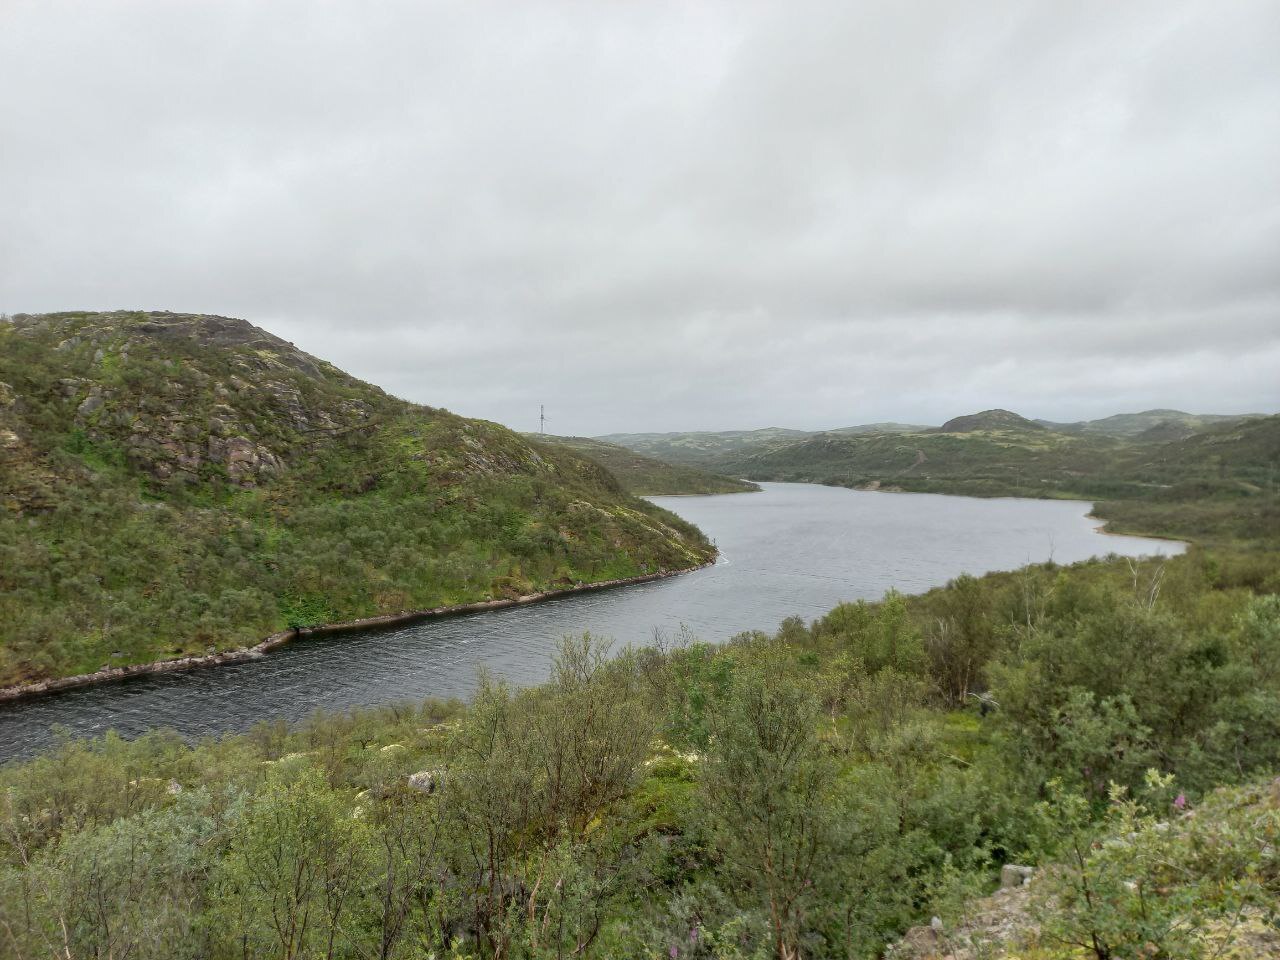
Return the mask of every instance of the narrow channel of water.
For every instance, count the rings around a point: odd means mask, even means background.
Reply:
[[[1069,563],[1109,553],[1133,556],[1176,554],[1184,545],[1167,541],[1098,534],[1087,503],[864,492],[806,484],[765,484],[763,493],[654,499],[699,526],[719,545],[723,559],[714,567],[672,579],[548,601],[540,604],[422,622],[398,629],[298,642],[253,662],[105,684],[0,707],[0,761],[32,754],[52,743],[55,723],[82,737],[114,729],[129,737],[161,725],[192,738],[245,729],[261,719],[298,720],[315,709],[342,709],[429,697],[465,697],[472,691],[480,664],[517,685],[545,680],[559,638],[588,631],[628,645],[650,643],[657,630],[672,636],[684,630],[707,641],[721,641],[747,629],[773,630],[786,616],[816,617],[841,601],[878,598],[890,588],[919,593],[964,573],[979,574],[1049,559]]]

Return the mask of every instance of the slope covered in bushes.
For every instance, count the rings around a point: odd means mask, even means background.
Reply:
[[[694,566],[714,555],[709,543],[692,525],[625,492],[608,472],[569,451],[536,446],[501,426],[401,401],[239,319],[168,313],[71,313],[10,317],[0,331],[0,685],[244,645],[284,627],[444,605]]]
[[[907,927],[941,914],[950,930],[972,897],[990,893],[1002,863],[1034,864],[1058,885],[1035,953],[1011,956],[1077,957],[1096,932],[1109,956],[1206,957],[1255,925],[1279,894],[1272,802],[1248,792],[1251,814],[1236,816],[1212,795],[1218,784],[1262,778],[1280,762],[1280,581],[1273,555],[1208,556],[1198,551],[1166,563],[1049,565],[958,582],[919,597],[843,605],[812,625],[790,620],[774,635],[747,634],[720,648],[693,643],[606,657],[590,637],[567,642],[551,683],[519,693],[486,681],[470,705],[429,703],[314,719],[292,730],[276,724],[192,747],[161,731],[135,742],[70,743],[40,759],[0,769],[0,948],[7,956],[256,957],[421,957],[874,958]],[[1199,954],[1188,919],[1220,933]],[[1108,891],[1102,908],[1083,898],[1082,878]],[[1130,854],[1098,844],[1134,833]],[[1204,829],[1185,827],[1184,812],[1205,810]],[[1177,829],[1163,833],[1150,823],[1177,819]],[[1271,832],[1239,842],[1251,824]]]

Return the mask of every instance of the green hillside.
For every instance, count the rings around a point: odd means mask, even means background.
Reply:
[[[1211,428],[1238,422],[1257,415],[1227,415],[1193,414],[1178,410],[1161,408],[1134,413],[1119,414],[1090,421],[1081,421],[1070,423],[1056,423],[1044,420],[1035,421],[1049,428],[1063,432],[1094,434],[1130,438],[1138,438],[1151,431],[1155,431],[1155,436],[1164,439],[1181,438],[1168,435],[1174,433],[1185,436]]]
[[[674,464],[686,465],[712,470],[742,454],[770,449],[803,439],[811,434],[805,431],[782,428],[764,428],[759,430],[714,432],[708,431],[662,433],[613,434],[595,438]]]
[[[0,329],[0,685],[243,645],[284,627],[463,602],[698,565],[714,550],[693,526],[625,492],[609,472],[571,452],[533,444],[501,426],[398,400],[242,320],[174,313],[117,312],[17,315]]]
[[[714,472],[732,471],[749,456],[764,455],[804,440],[831,435],[875,435],[896,436],[935,433],[965,433],[1003,431],[1034,432],[1044,429],[1060,434],[1104,440],[1130,440],[1159,443],[1186,438],[1205,431],[1265,416],[1260,414],[1240,415],[1200,415],[1165,409],[1115,415],[1097,420],[1068,423],[1029,419],[1007,410],[995,409],[955,418],[940,427],[889,421],[859,424],[825,431],[806,431],[783,428],[712,432],[705,431],[606,435],[600,439],[670,463],[691,465]]]
[[[665,462],[605,441],[588,438],[527,434],[527,438],[532,442],[570,450],[603,466],[616,477],[627,491],[637,496],[725,494],[758,491],[759,486],[751,482],[718,475],[694,468]]]
[[[953,419],[938,431],[892,435],[819,434],[762,452],[724,458],[719,468],[753,480],[807,481],[865,488],[987,496],[1065,497],[1097,500],[1096,514],[1109,520],[1117,530],[1193,538],[1207,541],[1280,538],[1280,415],[1233,420],[1169,442],[1056,431],[1000,410]]]
[[[736,470],[749,479],[807,481],[857,486],[890,486],[906,490],[981,495],[1071,495],[1087,484],[1109,484],[1123,445],[1117,440],[1056,433],[1032,422],[1028,427],[1011,421],[975,415],[949,421],[949,429],[907,434],[819,434],[763,452],[727,460],[722,468]]]

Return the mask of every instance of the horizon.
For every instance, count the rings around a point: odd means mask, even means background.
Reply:
[[[761,432],[771,430],[788,430],[810,434],[840,431],[855,427],[883,424],[894,424],[913,427],[936,428],[957,417],[996,411],[1009,412],[1037,423],[1067,426],[1115,417],[1161,412],[1200,417],[1264,417],[1280,414],[1280,409],[1218,410],[1184,409],[1166,405],[1151,406],[1140,409],[1118,410],[1088,418],[1068,419],[1046,416],[1032,416],[1010,406],[997,406],[951,413],[934,421],[914,420],[893,416],[844,422],[836,426],[801,427],[779,423],[762,426],[733,426],[657,429],[610,429],[594,433],[577,433],[548,430],[547,435],[591,439],[600,439],[618,435],[711,434]],[[141,310],[125,308],[110,310],[51,310],[38,313],[166,313],[215,316],[243,321],[304,351],[314,358],[331,364],[349,374],[356,375],[340,364],[324,356],[305,349],[286,337],[250,319],[167,308],[163,310]],[[374,380],[360,377],[375,386],[404,400],[447,410],[452,413],[476,419],[487,419],[518,432],[536,434],[540,432],[536,427],[526,427],[513,423],[481,416],[442,404],[400,395]],[[0,320],[22,315],[34,315],[36,311],[0,311]],[[531,418],[536,426],[539,418],[535,415]],[[549,416],[545,422],[552,423],[554,418]]]

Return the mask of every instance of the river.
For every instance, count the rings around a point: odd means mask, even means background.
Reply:
[[[1134,556],[1179,554],[1182,543],[1099,534],[1086,502],[972,498],[859,491],[805,484],[764,484],[762,493],[701,497],[660,497],[653,500],[698,525],[720,547],[721,559],[714,567],[666,580],[551,600],[533,605],[425,621],[396,629],[300,641],[252,662],[109,683],[0,707],[0,761],[33,754],[53,742],[55,723],[78,736],[99,735],[112,728],[129,737],[162,725],[192,738],[242,730],[263,719],[296,720],[317,709],[340,709],[433,697],[465,697],[473,690],[479,665],[519,685],[544,680],[559,637],[589,631],[624,644],[648,644],[658,631],[672,638],[684,632],[708,641],[721,641],[747,629],[773,630],[786,616],[817,617],[841,601],[879,598],[890,588],[919,593],[964,573],[979,574],[1051,559],[1065,564],[1108,553]]]

